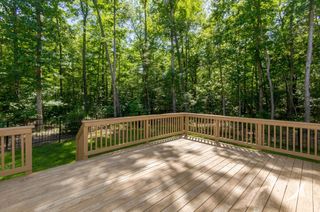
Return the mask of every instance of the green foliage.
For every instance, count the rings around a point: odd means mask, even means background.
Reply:
[[[87,48],[86,59],[87,71],[88,113],[84,112],[82,64],[82,24],[83,18],[80,11],[80,1],[50,0],[39,1],[42,8],[42,48],[41,55],[43,114],[46,119],[73,119],[108,117],[113,116],[113,105],[112,86],[109,66],[105,53],[104,41],[108,44],[109,53],[113,55],[113,26],[116,25],[117,61],[117,79],[122,115],[172,112],[172,89],[176,88],[177,111],[185,111],[221,114],[254,117],[270,118],[270,96],[267,78],[265,53],[268,52],[271,59],[270,73],[274,88],[276,119],[302,120],[304,111],[304,74],[306,58],[308,31],[308,1],[300,0],[287,0],[283,1],[271,0],[264,1],[260,0],[213,0],[209,1],[177,0],[158,1],[152,0],[118,0],[116,4],[116,24],[113,20],[113,1],[97,0],[106,37],[102,38],[93,1],[88,0],[89,12],[87,23]],[[28,123],[36,118],[36,51],[38,27],[35,12],[37,1],[31,0],[19,1],[0,1],[0,126]],[[311,77],[312,115],[314,121],[319,121],[320,101],[319,71],[320,65],[320,45],[319,4],[316,8],[313,61],[311,68]],[[263,94],[263,112],[259,113],[259,90],[261,86]],[[262,78],[260,83],[257,65],[258,59],[262,68]],[[174,66],[172,71],[171,62],[173,53]],[[173,38],[174,49],[170,47]]]

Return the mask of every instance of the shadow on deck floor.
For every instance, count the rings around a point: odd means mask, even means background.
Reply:
[[[16,179],[0,182],[0,211],[139,211],[196,211],[264,211],[320,211],[320,164],[285,157],[218,142],[201,143],[208,140],[190,139],[179,139],[168,142],[160,141],[94,157],[88,160],[66,165],[40,172]]]

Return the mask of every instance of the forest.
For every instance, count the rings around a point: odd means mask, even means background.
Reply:
[[[12,125],[34,122],[40,124],[47,120],[59,119],[68,120],[177,112],[191,112],[217,114],[223,115],[312,122],[320,122],[320,1],[314,0],[72,0],[0,0],[0,122]]]

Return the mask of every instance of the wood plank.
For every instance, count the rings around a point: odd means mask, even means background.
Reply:
[[[248,187],[253,180],[255,180],[259,173],[266,169],[267,168],[266,166],[270,160],[270,158],[265,158],[264,156],[264,160],[266,160],[262,163],[258,163],[258,166],[254,167],[252,171],[242,180],[240,182],[232,191],[230,191],[228,196],[218,204],[216,208],[213,209],[216,211],[222,212],[226,211],[229,211],[231,207],[232,207],[242,194]],[[188,207],[184,207],[187,210],[182,210],[184,211],[188,211]],[[188,206],[190,204],[186,205]]]
[[[181,149],[181,151],[186,150],[192,149],[194,142],[186,140],[180,141],[182,140],[177,140],[169,142],[158,145],[152,145],[152,143],[149,145],[140,146],[124,150],[127,156],[123,158],[121,150],[119,153],[113,153],[97,156],[93,158],[86,161],[81,161],[71,165],[66,165],[57,167],[41,172],[35,173],[30,176],[18,178],[11,180],[11,186],[4,186],[7,184],[0,184],[0,191],[5,192],[8,196],[10,193],[8,192],[15,192],[14,187],[24,187],[27,179],[29,186],[22,190],[26,191],[32,187],[50,185],[66,179],[76,177],[80,175],[85,171],[91,168],[92,164],[94,163],[96,168],[101,168],[105,167],[112,168],[116,166],[120,166],[124,165],[131,166],[141,157],[141,153],[148,157],[153,154],[154,151],[159,150],[159,153],[167,150],[160,150],[164,148],[172,148],[176,147]],[[62,176],[61,173],[65,173]],[[35,186],[31,185],[38,184]]]
[[[142,211],[145,210],[149,210],[149,208],[156,204],[160,201],[169,196],[173,193],[180,189],[184,186],[188,185],[188,183],[190,183],[198,177],[199,177],[199,172],[198,172],[194,174],[193,173],[193,178],[189,179],[190,180],[185,180],[181,182],[178,181],[175,185],[176,186],[172,186],[166,187],[168,186],[163,187],[159,193],[155,195],[144,198],[144,201],[140,202],[140,203],[131,209],[136,210]],[[227,159],[227,161],[222,163],[220,163],[216,166],[214,167],[214,171],[212,174],[218,173],[220,169],[224,168],[226,165],[231,163],[230,159]]]
[[[217,181],[218,181],[218,183],[222,184],[227,181],[226,180],[228,176],[232,176],[238,172],[244,165],[245,164],[239,164],[238,164],[237,160],[233,161],[229,164],[223,167],[221,170],[215,171],[206,175],[202,175],[198,178],[193,180],[189,183],[185,185],[180,187],[180,188],[169,195],[147,210],[151,210],[156,211],[162,210],[167,207],[176,199],[180,198],[185,194],[189,192],[191,191],[189,190],[195,189],[194,192],[197,193],[197,189],[201,191]],[[169,211],[174,209],[175,210],[179,208],[174,205],[173,208],[169,208],[168,207]],[[184,201],[182,200],[181,206],[183,206],[184,205]]]
[[[255,161],[253,157],[252,160],[248,160],[244,162],[240,162],[239,165],[243,164],[244,165],[238,172],[233,175],[229,173],[227,176],[220,179],[212,184],[205,184],[201,189],[200,185],[192,189],[192,191],[185,194],[184,198],[180,198],[176,201],[172,203],[170,207],[166,208],[166,212],[174,209],[178,209],[181,211],[193,211],[197,209],[201,205],[202,208],[198,209],[201,210],[210,211],[214,209],[229,193],[239,182],[241,182],[244,177],[259,163],[263,163],[263,160],[256,160]]]
[[[253,180],[247,189],[242,194],[236,203],[231,207],[230,211],[246,211],[252,201],[255,197],[269,174],[273,169],[281,164],[282,161],[277,157],[270,156],[271,160],[267,164],[267,169],[266,169],[259,173],[257,177]]]
[[[271,171],[266,179],[260,188],[257,192],[254,198],[249,205],[250,206],[246,209],[249,211],[262,211],[269,198],[270,194],[272,191],[278,179],[278,178],[282,171],[285,165],[285,159],[281,157],[280,161],[275,168]]]
[[[172,142],[135,147],[110,154],[102,155],[87,160],[37,173],[28,176],[7,181],[0,182],[0,195],[7,198],[0,198],[1,211],[20,211],[26,209],[36,211],[92,211],[96,210],[137,211],[148,211],[164,209],[170,211],[175,211],[179,209],[183,211],[191,211],[200,206],[208,210],[223,211],[241,211],[255,209],[269,211],[278,211],[282,201],[281,211],[294,211],[300,207],[309,212],[310,208],[314,211],[320,211],[320,164],[312,163],[264,153],[217,142],[211,145],[181,139]],[[201,130],[206,130],[209,121],[203,117]],[[177,127],[177,120],[173,119],[173,127]],[[226,133],[231,129],[227,128],[223,131]],[[289,203],[292,208],[285,206]],[[283,161],[285,165],[281,168]],[[261,195],[267,197],[262,199]],[[279,177],[275,180],[278,173]],[[262,205],[266,205],[263,209]]]
[[[151,207],[147,208],[148,211],[159,211],[165,208],[169,205],[171,204],[171,202],[180,197],[183,195],[185,190],[188,190],[195,186],[196,184],[201,182],[207,179],[216,180],[223,176],[226,173],[236,166],[236,163],[233,162],[229,160],[228,159],[225,163],[221,163],[217,166],[215,168],[215,172],[218,172],[211,178],[210,179],[210,174],[206,174],[207,172],[200,175],[181,185],[176,185],[169,188],[169,192],[164,192],[160,195],[160,199],[156,198],[155,202],[154,202],[153,206],[151,201]],[[140,207],[139,210],[141,209]]]
[[[280,210],[283,211],[296,211],[297,201],[298,201],[299,189],[300,184],[302,167],[303,165],[303,161],[299,160],[295,160],[294,164],[289,180],[287,187],[281,206]]]
[[[84,192],[88,192],[92,191],[94,195],[98,194],[98,191],[101,186],[101,182],[105,185],[114,185],[114,182],[117,182],[119,177],[126,178],[130,178],[128,177],[133,176],[138,173],[142,174],[141,175],[156,169],[161,168],[161,164],[166,165],[165,161],[152,160],[151,158],[146,157],[144,160],[140,159],[139,161],[141,165],[137,163],[134,165],[139,168],[131,169],[127,170],[127,167],[124,171],[118,172],[113,171],[110,177],[106,177],[109,175],[103,174],[103,179],[99,177],[99,172],[98,173],[93,176],[90,176],[91,181],[87,180],[84,181],[80,180],[72,183],[75,188],[78,185],[84,186],[84,188],[90,188]],[[67,187],[61,187],[60,186],[58,190],[56,186],[62,184],[58,181],[57,184],[49,185],[56,189],[48,194],[46,192],[40,189],[36,186],[34,190],[28,189],[27,193],[31,193],[35,196],[31,198],[26,195],[25,197],[20,191],[20,195],[17,200],[15,197],[15,201],[20,201],[15,207],[19,207],[25,204],[31,204],[41,200],[41,204],[44,206],[51,205],[54,203],[54,200],[61,201],[66,201],[71,198],[73,198],[78,195],[77,190],[75,191],[71,190]],[[117,166],[113,169],[107,167],[107,170],[119,170],[123,169],[119,166]],[[62,193],[69,196],[69,198],[65,198],[61,199],[59,195]],[[188,157],[188,154],[185,154],[184,157]],[[100,178],[94,178],[95,175]],[[2,206],[6,206],[5,202]]]
[[[301,181],[299,189],[299,194],[297,206],[297,211],[312,212],[313,210],[313,189],[312,169],[312,165],[310,162],[304,161],[303,163],[303,167],[302,172]]]
[[[313,211],[315,212],[320,211],[320,176],[320,164],[312,163],[312,170],[313,188],[313,207],[314,207]]]
[[[81,204],[71,208],[67,208],[67,210],[72,210],[76,211],[84,207],[89,206],[85,209],[90,211],[93,210],[103,211],[108,210],[117,210],[116,208],[120,207],[123,211],[126,204],[128,207],[128,196],[134,196],[133,200],[135,203],[144,196],[152,194],[159,191],[162,186],[164,181],[168,185],[173,186],[179,181],[183,182],[189,177],[192,170],[185,170],[180,172],[182,173],[177,173],[171,169],[170,170],[157,172],[153,172],[151,176],[158,176],[161,178],[159,179],[144,180],[140,178],[139,181],[143,181],[145,185],[139,184],[135,184],[134,188],[122,190],[118,189],[118,195],[110,197],[106,200],[106,198],[108,195],[109,191],[108,191],[102,195],[102,203],[94,204],[88,204],[88,202],[81,202]],[[202,163],[204,162],[211,166],[224,160],[223,158],[213,158],[215,159],[206,158],[204,161],[202,158]],[[192,168],[193,166],[191,163],[188,167]],[[175,166],[175,170],[180,168]],[[163,194],[159,193],[160,197]],[[194,171],[198,170],[196,167]],[[170,173],[173,174],[170,177]],[[88,201],[91,201],[91,197]]]
[[[288,158],[287,160],[286,158],[286,163],[281,172],[281,174],[272,191],[270,195],[267,203],[264,209],[264,210],[269,211],[279,211],[281,206],[282,201],[286,188],[287,188],[288,180],[291,174],[294,162],[295,159]]]

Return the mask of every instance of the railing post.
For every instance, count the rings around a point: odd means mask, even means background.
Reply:
[[[78,133],[79,136],[77,136],[76,145],[77,151],[76,156],[76,160],[84,160],[88,159],[88,127],[83,124],[82,125]]]
[[[146,120],[145,121],[146,133],[145,138],[148,142],[149,140],[149,119],[148,119]]]
[[[219,120],[218,119],[214,120],[216,121],[216,128],[215,135],[218,139],[220,136],[220,129]]]
[[[259,122],[258,124],[257,122],[255,132],[257,149],[262,149],[262,138],[263,140],[262,133],[262,126]]]
[[[84,126],[83,133],[83,160],[84,160],[88,159],[88,127],[86,126]]]
[[[24,173],[28,174],[31,174],[32,172],[32,128],[31,128],[29,133],[26,134],[26,165],[27,171]]]
[[[183,127],[184,125],[183,132],[183,136],[186,137],[187,137],[187,136],[189,129],[189,116],[188,115],[184,115],[183,119],[182,117],[183,123]]]

